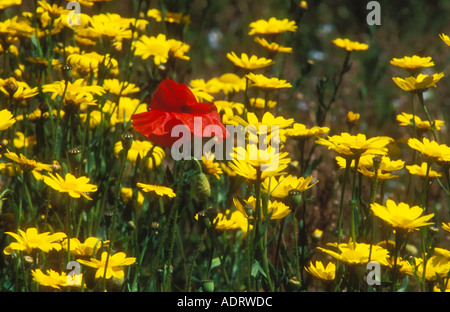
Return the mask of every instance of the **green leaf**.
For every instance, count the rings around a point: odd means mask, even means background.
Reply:
[[[266,277],[264,271],[260,265],[258,261],[255,261],[252,266],[251,271],[251,276],[254,278],[256,278],[259,272],[260,273],[265,277]]]

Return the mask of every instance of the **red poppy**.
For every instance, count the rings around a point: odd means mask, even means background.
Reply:
[[[216,137],[221,141],[228,136],[228,132],[222,123],[215,104],[211,102],[205,103],[199,103],[194,95],[187,85],[178,83],[167,78],[161,82],[152,99],[147,112],[135,114],[132,117],[133,126],[135,130],[141,133],[151,141],[162,146],[170,147],[180,138],[171,133],[174,126],[185,125],[192,135],[202,137],[205,127],[212,126],[218,131],[213,131]],[[201,125],[201,131],[197,128]]]

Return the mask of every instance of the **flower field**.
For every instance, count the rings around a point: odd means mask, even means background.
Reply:
[[[411,1],[408,5],[379,0],[381,11],[371,12],[364,1],[341,1],[83,0],[74,1],[30,0],[0,0],[0,291],[7,292],[450,292],[450,165],[448,68],[450,64],[450,2]],[[369,25],[368,13],[381,14],[380,25]]]

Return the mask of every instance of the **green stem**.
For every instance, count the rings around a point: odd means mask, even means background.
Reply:
[[[435,124],[432,120],[429,113],[424,101],[423,94],[423,92],[418,92],[420,93],[417,93],[419,99],[422,107],[425,113],[430,124],[430,127],[433,134],[434,139],[437,143],[437,136],[435,130]]]
[[[339,212],[338,219],[338,229],[337,233],[338,237],[338,245],[341,241],[342,231],[343,209],[343,204],[345,192],[346,185],[348,177],[350,170],[351,163],[351,159],[346,159],[346,165],[344,173],[344,176],[342,184],[340,202]]]
[[[258,165],[257,169],[257,176],[255,184],[255,194],[256,198],[255,207],[255,213],[257,221],[257,236],[258,240],[257,247],[258,245],[263,267],[263,269],[266,275],[268,286],[269,284],[270,291],[274,291],[273,285],[271,280],[270,273],[267,256],[267,245],[265,242],[267,239],[267,235],[266,231],[262,234],[262,221],[263,217],[264,217],[268,217],[266,212],[265,216],[264,216],[261,201],[261,193],[262,173],[261,169]]]

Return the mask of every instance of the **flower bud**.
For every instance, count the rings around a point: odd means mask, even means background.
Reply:
[[[77,167],[80,164],[81,160],[82,152],[79,148],[75,147],[68,149],[68,154],[69,160],[71,164],[73,167]]]
[[[10,77],[4,82],[3,86],[6,91],[7,91],[10,96],[12,98],[18,89],[18,85],[16,79],[12,77]]]
[[[209,198],[211,190],[209,181],[208,180],[207,176],[203,173],[199,173],[193,177],[194,181],[193,180],[194,193],[197,199],[201,201],[205,201]]]
[[[202,280],[202,287],[205,292],[214,292],[214,282],[215,281],[207,279],[209,280]]]
[[[131,147],[133,143],[134,137],[132,133],[133,132],[127,131],[122,135],[121,139],[123,148],[125,152],[129,152],[128,151]]]
[[[64,80],[66,81],[70,81],[72,76],[72,67],[70,65],[66,64],[65,64],[61,66],[62,75]]]

